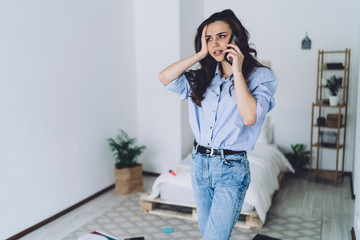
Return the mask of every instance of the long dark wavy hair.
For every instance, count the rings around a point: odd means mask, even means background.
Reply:
[[[248,32],[241,23],[239,19],[235,15],[232,10],[228,9],[223,11],[215,13],[201,23],[197,30],[195,38],[195,51],[198,52],[201,50],[201,39],[203,28],[208,25],[216,21],[222,21],[228,24],[232,30],[232,34],[236,35],[240,39],[236,43],[244,56],[242,68],[242,72],[246,80],[255,67],[265,67],[256,60],[257,53],[255,49],[251,48],[248,43],[250,36]],[[204,94],[206,90],[210,85],[215,73],[217,62],[209,53],[205,58],[199,61],[200,68],[196,70],[191,70],[185,73],[190,85],[190,97],[194,103],[201,107],[201,103],[204,98]],[[234,85],[234,83],[230,86],[229,91],[231,96],[231,89]],[[222,71],[222,65],[220,64],[220,71]]]

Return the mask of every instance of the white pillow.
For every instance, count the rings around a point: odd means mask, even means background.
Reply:
[[[259,137],[257,141],[257,143],[268,144],[272,144],[273,142],[273,130],[274,126],[271,122],[271,117],[268,115],[267,114],[263,124]]]

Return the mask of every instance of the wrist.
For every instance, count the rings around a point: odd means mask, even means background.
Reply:
[[[233,73],[234,77],[237,76],[241,78],[244,78],[242,71],[234,71]]]
[[[208,54],[207,50],[206,52],[204,52],[201,51],[196,54],[199,56],[200,60],[201,60],[207,56]]]

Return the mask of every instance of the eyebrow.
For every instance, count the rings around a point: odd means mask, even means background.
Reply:
[[[229,32],[221,32],[214,35],[220,35],[225,33],[226,34]],[[206,35],[206,37],[211,37],[213,35]]]

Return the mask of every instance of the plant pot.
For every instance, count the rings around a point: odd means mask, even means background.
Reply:
[[[143,181],[142,168],[142,164],[140,164],[136,166],[131,168],[127,168],[117,169],[115,166],[115,194],[128,194],[138,192],[142,192],[143,190]]]
[[[330,107],[331,106],[337,106],[339,102],[339,100],[338,96],[329,96]]]

